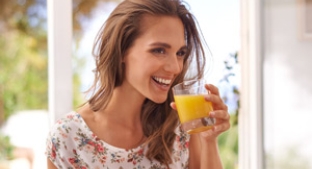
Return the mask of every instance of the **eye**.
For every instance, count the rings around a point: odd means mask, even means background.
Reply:
[[[165,49],[161,48],[156,48],[152,50],[152,53],[159,54],[165,54]]]
[[[186,53],[186,51],[185,50],[181,50],[177,52],[176,55],[180,57],[185,57]]]

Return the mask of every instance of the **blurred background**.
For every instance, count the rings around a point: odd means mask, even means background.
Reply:
[[[311,119],[312,119],[312,72],[310,64],[312,60],[312,0],[191,0],[185,0],[197,19],[213,57],[213,63],[210,70],[206,75],[206,79],[220,88],[222,97],[228,106],[231,117],[231,129],[219,136],[219,147],[222,160],[225,169],[239,168],[244,169],[311,169],[312,143]],[[88,96],[84,92],[89,88],[93,81],[93,75],[94,61],[91,53],[95,36],[109,14],[121,0],[81,0],[65,1],[57,0],[53,1],[37,0],[0,0],[0,169],[46,169],[45,139],[49,131],[50,126],[60,116],[82,104]],[[69,36],[69,45],[63,45]],[[69,103],[69,105],[57,104],[59,103]],[[64,87],[59,91],[59,85]],[[65,79],[67,74],[71,77]],[[66,34],[63,39],[62,33]]]

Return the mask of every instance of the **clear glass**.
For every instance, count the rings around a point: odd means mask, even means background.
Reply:
[[[204,86],[206,82],[204,79],[198,79],[200,80],[185,81],[173,87],[174,99],[176,104],[179,117],[182,129],[190,134],[196,133],[211,129],[214,123],[215,123],[215,119],[209,117],[209,113],[213,110],[211,102],[205,101],[204,95],[208,94],[207,88],[206,90]]]

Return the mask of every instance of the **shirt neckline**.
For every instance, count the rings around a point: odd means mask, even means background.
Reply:
[[[112,145],[99,138],[98,137],[97,135],[93,133],[93,132],[89,127],[85,121],[79,113],[74,111],[73,114],[81,123],[89,133],[88,133],[90,138],[92,138],[99,142],[104,143],[102,144],[106,146],[104,147],[108,147],[111,151],[112,150],[120,152],[135,152],[140,151],[144,147],[143,145],[144,143],[134,148],[128,149],[123,148]]]

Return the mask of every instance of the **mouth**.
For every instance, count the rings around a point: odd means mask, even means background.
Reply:
[[[152,78],[156,83],[160,85],[168,87],[166,86],[170,86],[170,85],[172,81],[172,79],[166,79],[154,76],[152,76]]]

